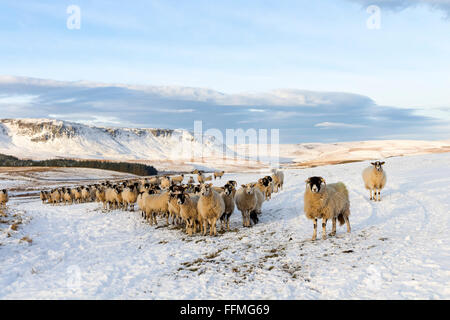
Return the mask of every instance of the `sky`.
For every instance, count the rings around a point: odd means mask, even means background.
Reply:
[[[0,117],[39,117],[64,119],[98,125],[145,127],[192,128],[194,120],[202,120],[207,128],[279,128],[281,141],[288,143],[341,141],[375,139],[448,139],[450,135],[450,0],[359,0],[271,1],[267,0],[233,1],[97,1],[15,1],[1,0],[0,8]],[[73,14],[66,11],[71,4],[80,8],[80,29],[69,29],[66,22]],[[373,4],[378,6],[379,12],[369,8]]]

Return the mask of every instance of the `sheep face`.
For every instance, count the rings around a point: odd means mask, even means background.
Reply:
[[[177,198],[177,202],[179,205],[183,205],[186,201],[187,197],[190,197],[186,194],[182,193],[181,194],[177,194],[176,196]]]
[[[376,170],[380,172],[383,171],[382,165],[386,164],[385,163],[383,160],[383,162],[377,161],[375,162],[370,163],[375,167]]]
[[[315,177],[311,177],[306,180],[307,188],[308,188],[312,191],[310,192],[316,193],[320,192],[321,189],[323,184],[325,187],[325,182],[324,178],[316,176]]]
[[[230,184],[227,183],[224,187],[224,191],[225,195],[229,196],[234,190],[234,185]]]
[[[244,185],[242,185],[242,189],[243,188],[245,193],[249,195],[252,195],[254,192],[254,187],[255,185],[251,183]]]
[[[212,184],[206,184],[202,186],[201,191],[201,195],[207,197],[211,195],[212,191]]]

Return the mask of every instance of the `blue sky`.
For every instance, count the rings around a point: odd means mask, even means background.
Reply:
[[[21,76],[20,81],[5,77],[0,83],[0,107],[4,117],[47,117],[51,116],[80,121],[96,121],[100,124],[161,127],[193,127],[192,119],[202,119],[211,127],[259,126],[280,128],[282,142],[330,141],[378,138],[407,138],[444,139],[449,137],[450,77],[450,1],[436,0],[393,0],[237,1],[65,1],[3,1],[0,5],[0,74],[6,76]],[[227,97],[227,103],[213,99],[199,102],[198,96],[171,97],[158,91],[149,96],[146,88],[152,86],[175,86],[205,88],[197,92],[202,97],[207,89]],[[287,89],[296,90],[297,97],[311,91],[332,101],[314,102],[314,110],[297,100],[284,102],[291,105],[277,105],[278,100],[265,95],[276,89],[285,94]],[[66,28],[67,8],[72,3],[81,8],[81,30],[70,30]],[[375,3],[381,7],[380,30],[369,30],[365,24],[370,15],[365,7]],[[49,96],[49,84],[44,81],[30,85],[29,78],[59,80],[58,90],[51,86],[53,94]],[[230,97],[240,96],[239,114],[225,118],[224,114],[235,113],[236,105],[230,106]],[[139,90],[112,86],[98,88],[98,83],[140,85]],[[112,91],[115,95],[115,106],[129,112],[106,109]],[[83,89],[74,91],[71,81],[90,81]],[[342,93],[346,98],[330,96],[330,92]],[[255,95],[261,100],[255,107]]]

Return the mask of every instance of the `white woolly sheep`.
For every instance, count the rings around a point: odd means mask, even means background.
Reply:
[[[165,191],[160,194],[150,194],[143,199],[144,203],[144,210],[146,215],[146,219],[150,221],[150,225],[157,224],[156,214],[168,214],[168,210],[169,192]]]
[[[345,222],[347,226],[347,232],[351,232],[349,219],[350,211],[350,203],[347,189],[344,183],[340,182],[327,185],[325,181],[322,177],[311,177],[306,180],[306,188],[304,196],[304,209],[306,217],[314,221],[314,231],[312,240],[315,240],[317,235],[317,219],[322,219],[322,238],[326,240],[326,226],[328,219],[332,219],[332,231],[329,236],[334,236],[336,233],[336,220],[337,218],[342,226]]]
[[[134,185],[130,185],[125,188],[122,193],[122,198],[124,206],[124,211],[128,210],[128,206],[130,206],[130,210],[134,212],[134,204],[136,203],[137,199],[138,192],[137,191],[137,187]]]
[[[365,186],[365,188],[369,190],[369,196],[370,200],[381,201],[381,191],[385,186],[387,178],[382,166],[385,162],[376,161],[371,163],[372,166],[370,166],[364,169],[362,175]],[[374,192],[373,197],[372,192]]]
[[[250,219],[252,219],[255,224],[257,223],[257,217],[255,213],[254,213],[258,203],[257,194],[256,196],[254,184],[248,183],[250,184],[242,185],[240,189],[236,191],[235,200],[236,206],[242,215],[243,221],[243,227],[250,227],[251,223]]]
[[[203,231],[203,235],[206,235],[208,224],[210,228],[210,236],[217,234],[216,224],[217,220],[221,217],[225,210],[225,204],[222,197],[218,193],[212,189],[212,184],[206,184],[202,186],[200,198],[198,202],[198,210],[199,216],[202,221]]]

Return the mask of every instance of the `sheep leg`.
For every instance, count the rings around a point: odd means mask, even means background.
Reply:
[[[381,201],[381,189],[377,189],[378,191],[377,190],[377,195],[378,201]]]
[[[332,232],[328,235],[331,236],[335,236],[336,234],[336,222],[337,218],[335,217],[333,217],[332,222]]]
[[[326,229],[327,219],[324,219],[323,217],[322,222],[322,239],[325,240],[326,240]]]
[[[313,241],[316,240],[317,236],[317,219],[314,219],[314,230],[312,239]]]
[[[369,196],[370,200],[373,200],[372,193],[372,189],[369,189]]]
[[[347,228],[347,232],[349,233],[351,232],[351,228],[348,215],[349,215],[349,213],[348,211],[345,215],[344,213],[344,219],[346,223]]]

